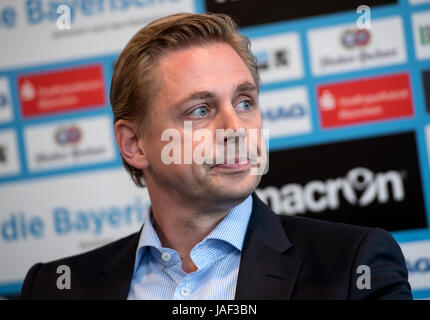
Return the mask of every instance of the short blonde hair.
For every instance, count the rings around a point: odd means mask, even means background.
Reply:
[[[111,83],[110,97],[114,118],[114,123],[121,119],[129,120],[135,123],[139,134],[143,134],[145,126],[149,123],[150,114],[149,109],[152,104],[158,90],[159,84],[156,80],[156,71],[157,63],[164,54],[170,51],[182,49],[197,45],[204,45],[215,42],[223,42],[229,44],[239,55],[249,70],[258,88],[260,82],[257,64],[250,47],[250,42],[248,38],[238,33],[237,25],[229,16],[222,14],[198,14],[180,13],[158,19],[139,30],[126,45],[116,62]],[[137,187],[145,187],[144,178],[142,170],[132,166],[122,157],[123,163]]]

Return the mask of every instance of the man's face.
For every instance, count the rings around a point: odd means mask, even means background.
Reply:
[[[203,46],[196,46],[169,53],[162,57],[155,71],[160,90],[155,98],[150,111],[150,122],[141,139],[149,165],[144,171],[145,179],[150,193],[159,192],[168,193],[183,201],[197,205],[210,203],[230,205],[246,198],[257,186],[262,176],[251,174],[251,163],[216,165],[219,161],[210,164],[184,163],[184,152],[189,152],[184,146],[184,136],[188,134],[184,128],[184,121],[192,125],[192,133],[197,132],[201,129],[208,129],[212,134],[213,158],[221,145],[225,146],[224,151],[227,151],[227,138],[217,136],[217,129],[231,129],[235,131],[242,128],[258,131],[258,136],[263,125],[258,107],[258,91],[252,76],[242,60],[232,47],[224,43],[214,43]],[[166,129],[173,129],[180,133],[181,138],[182,152],[180,164],[164,164],[161,155],[168,142],[162,141],[161,136]],[[191,141],[193,151],[202,141]],[[256,141],[258,155],[261,154],[259,137]],[[227,163],[226,155],[222,155],[223,163]],[[250,139],[245,137],[245,141]]]

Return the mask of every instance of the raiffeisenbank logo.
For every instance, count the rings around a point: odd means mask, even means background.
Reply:
[[[267,187],[263,189],[259,189],[257,193],[260,198],[271,206],[272,210],[279,214],[293,215],[308,212],[319,212],[327,210],[338,210],[342,199],[352,206],[366,207],[374,203],[384,204],[391,200],[399,203],[405,199],[405,187],[403,181],[406,173],[401,171],[374,172],[368,168],[360,167],[351,169],[344,177],[335,177],[323,181],[319,180],[310,181],[304,185],[293,183],[288,183],[279,189],[275,187]]]
[[[404,36],[402,19],[397,16],[387,18],[372,20],[372,29],[359,29],[353,24],[335,26],[310,30],[308,34],[308,38],[312,71],[314,75],[322,75],[377,67],[397,64],[407,62],[407,57]]]

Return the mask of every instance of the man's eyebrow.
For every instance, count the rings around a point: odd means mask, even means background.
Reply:
[[[200,92],[195,92],[181,99],[175,103],[174,102],[175,108],[177,108],[189,101],[198,100],[203,100],[208,99],[215,98],[215,94],[211,92],[207,91],[198,91]],[[258,89],[256,85],[248,81],[246,81],[236,87],[235,91],[236,95],[238,93],[249,91],[257,91],[258,93]]]
[[[189,95],[181,99],[174,104],[176,108],[177,108],[189,101],[196,100],[203,100],[213,98],[215,95],[213,93],[206,91],[199,91],[201,92],[196,92]]]
[[[256,85],[255,84],[248,81],[245,82],[241,84],[236,88],[235,92],[238,93],[246,91],[257,91],[258,93],[258,89]]]

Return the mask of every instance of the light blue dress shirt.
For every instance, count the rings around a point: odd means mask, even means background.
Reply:
[[[250,195],[246,200],[232,209],[218,224],[211,233],[191,250],[190,257],[198,269],[188,274],[182,270],[182,263],[178,252],[170,248],[162,247],[158,236],[153,227],[151,210],[148,208],[143,228],[141,233],[137,250],[134,271],[128,296],[128,300],[160,299],[167,300],[230,300],[234,299],[241,254],[244,239],[252,209],[252,196]]]

